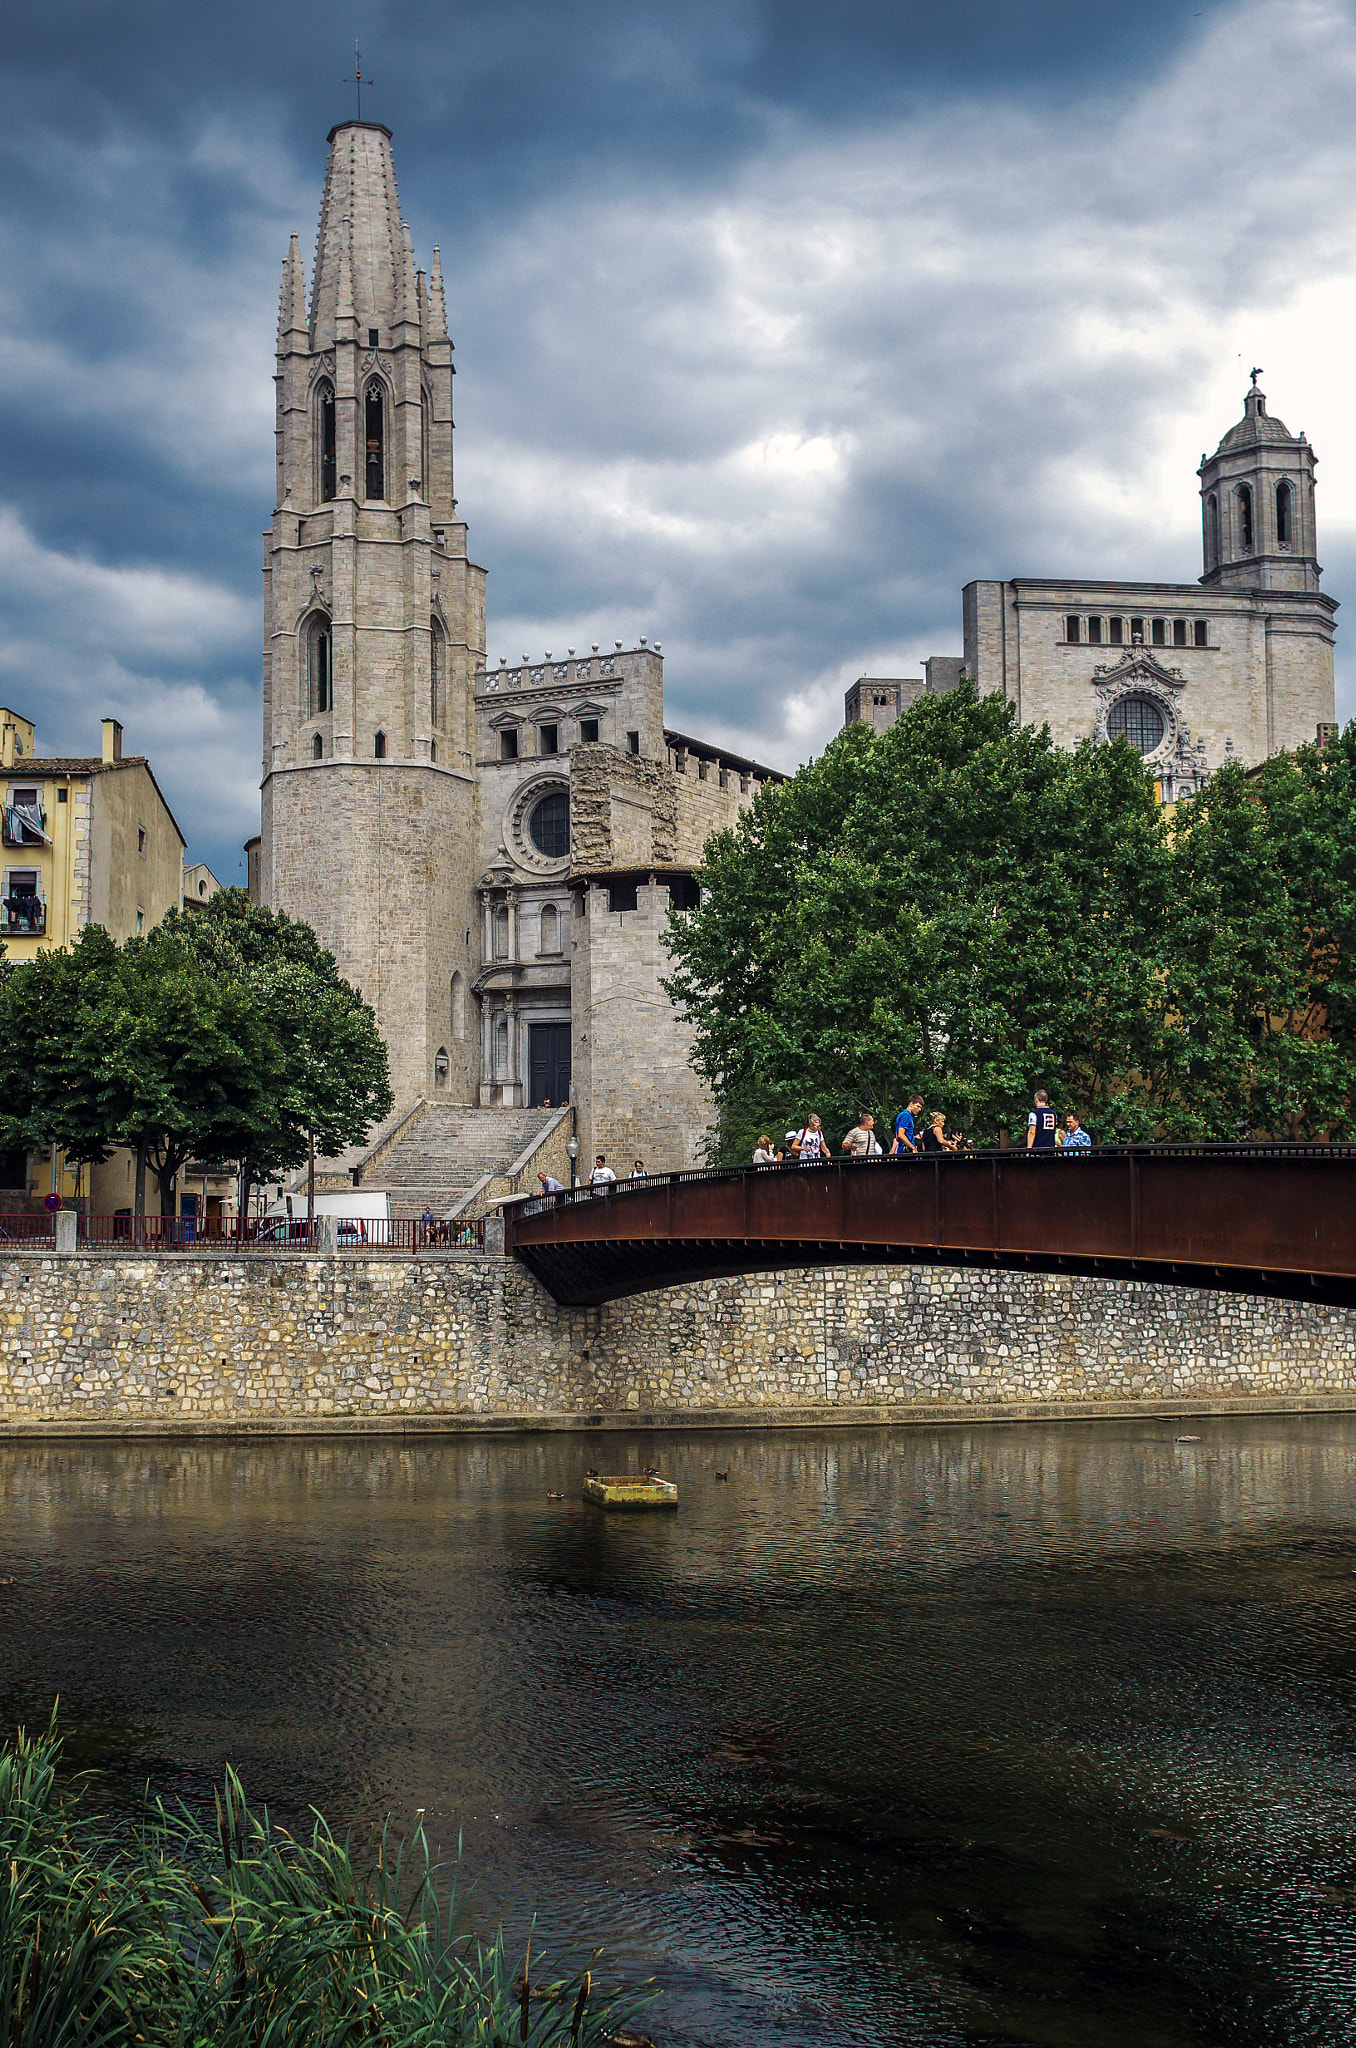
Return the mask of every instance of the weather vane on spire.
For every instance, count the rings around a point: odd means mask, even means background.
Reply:
[[[1259,379],[1263,372],[1262,367],[1255,367],[1250,371],[1252,388],[1256,389]]]
[[[363,82],[361,68],[360,50],[355,40],[355,76],[351,79],[346,79],[344,83],[355,83],[357,90],[357,118],[361,123],[361,87]],[[375,82],[368,78],[369,86]]]

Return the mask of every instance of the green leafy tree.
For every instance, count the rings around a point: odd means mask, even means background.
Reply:
[[[361,1142],[394,1108],[387,1053],[371,1009],[338,972],[336,961],[310,926],[253,903],[243,890],[220,891],[200,912],[172,911],[152,935],[151,946],[184,954],[221,977],[250,990],[278,1054],[281,1078],[256,1104],[251,1124],[229,1156],[242,1158],[251,1178],[264,1179],[301,1164],[310,1154],[332,1155]]]
[[[1178,814],[1174,855],[1178,904],[1169,967],[1183,1052],[1163,1104],[1164,1121],[1178,1133],[1214,1136],[1349,1137],[1356,1133],[1356,726],[1350,725],[1331,745],[1274,757],[1250,772],[1230,763]]]
[[[278,1052],[261,1009],[244,986],[209,972],[188,955],[132,938],[121,949],[97,926],[83,932],[70,952],[46,951],[16,971],[4,987],[2,1016],[8,1143],[35,1146],[54,1138],[72,1160],[88,1164],[106,1157],[111,1145],[125,1145],[136,1154],[135,1213],[144,1214],[147,1165],[158,1175],[161,1212],[172,1213],[175,1176],[190,1156],[230,1154],[281,1079]]]
[[[833,1136],[866,1107],[883,1119],[915,1088],[981,1143],[1024,1121],[1033,1087],[1046,1083],[1100,1131],[1147,1134],[1155,1124],[1154,1086],[1175,1058],[1162,955],[1172,899],[1172,852],[1142,760],[1126,743],[1062,754],[1044,731],[1018,725],[1013,707],[964,685],[951,694],[921,698],[886,735],[855,725],[785,786],[764,791],[736,827],[713,838],[704,853],[702,909],[671,917],[672,995],[696,1029],[693,1061],[717,1093],[719,1156],[744,1159],[759,1129],[783,1130],[817,1108]]]
[[[149,938],[118,945],[98,926],[82,932],[70,952],[45,951],[0,979],[0,1076],[4,1105],[0,1142],[34,1149],[55,1140],[74,1162],[99,1162],[117,1144],[136,1154],[136,1214],[144,1213],[146,1167],[157,1174],[162,1212],[173,1211],[175,1177],[191,1156],[240,1159],[256,1179],[301,1164],[313,1141],[322,1154],[359,1142],[392,1107],[386,1052],[372,1014],[307,926],[258,908],[236,890],[214,899],[212,909],[191,917],[173,912]]]
[[[79,935],[70,953],[46,949],[24,964],[9,963],[0,984],[0,1132],[7,1147],[40,1150],[54,1139],[74,1164],[93,1164],[107,1157],[110,1142],[98,1068],[87,1063],[85,1036],[87,1017],[101,983],[115,971],[119,948],[101,927],[89,927]]]

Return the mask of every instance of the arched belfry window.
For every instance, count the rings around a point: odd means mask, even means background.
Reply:
[[[1253,501],[1250,487],[1245,484],[1239,487],[1238,494],[1239,531],[1241,552],[1245,555],[1252,555],[1254,547]]]
[[[380,730],[375,734],[374,751],[375,758],[382,759],[386,757],[386,735]]]
[[[1220,557],[1218,498],[1213,493],[1208,496],[1206,506],[1207,569],[1212,569],[1218,566]]]
[[[312,745],[312,758],[317,761],[323,759],[323,743],[321,734],[317,733],[313,736]]]
[[[1288,548],[1292,545],[1293,521],[1293,491],[1290,483],[1283,479],[1276,485],[1276,538],[1279,547]]]
[[[319,458],[319,486],[318,495],[321,502],[332,501],[335,495],[337,470],[336,455],[336,410],[334,389],[327,379],[318,386],[316,405],[317,442]]]
[[[308,708],[311,713],[325,713],[333,710],[331,625],[328,617],[322,614],[313,619],[307,633],[306,645]]]
[[[441,627],[436,618],[431,621],[430,640],[430,718],[435,729],[440,728],[443,722],[445,707],[445,649]]]
[[[367,387],[365,397],[365,497],[369,500],[382,500],[385,496],[385,436],[384,429],[385,407],[383,386],[374,378]]]

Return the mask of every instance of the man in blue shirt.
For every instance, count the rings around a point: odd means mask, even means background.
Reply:
[[[923,1107],[923,1098],[915,1093],[909,1099],[908,1106],[899,1113],[895,1122],[894,1140],[891,1150],[891,1156],[902,1156],[917,1152],[915,1114]]]
[[[1089,1134],[1082,1128],[1080,1118],[1072,1112],[1066,1116],[1066,1131],[1063,1143],[1063,1150],[1067,1152],[1072,1149],[1091,1148],[1091,1140]]]

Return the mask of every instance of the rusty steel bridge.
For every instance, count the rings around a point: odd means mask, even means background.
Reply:
[[[780,1268],[883,1262],[967,1265],[1138,1279],[1344,1305],[1356,1303],[1356,1147],[1248,1144],[1103,1148],[1073,1153],[1006,1150],[673,1174],[541,1196],[505,1213],[506,1248],[564,1305],[585,1305],[701,1279]]]

